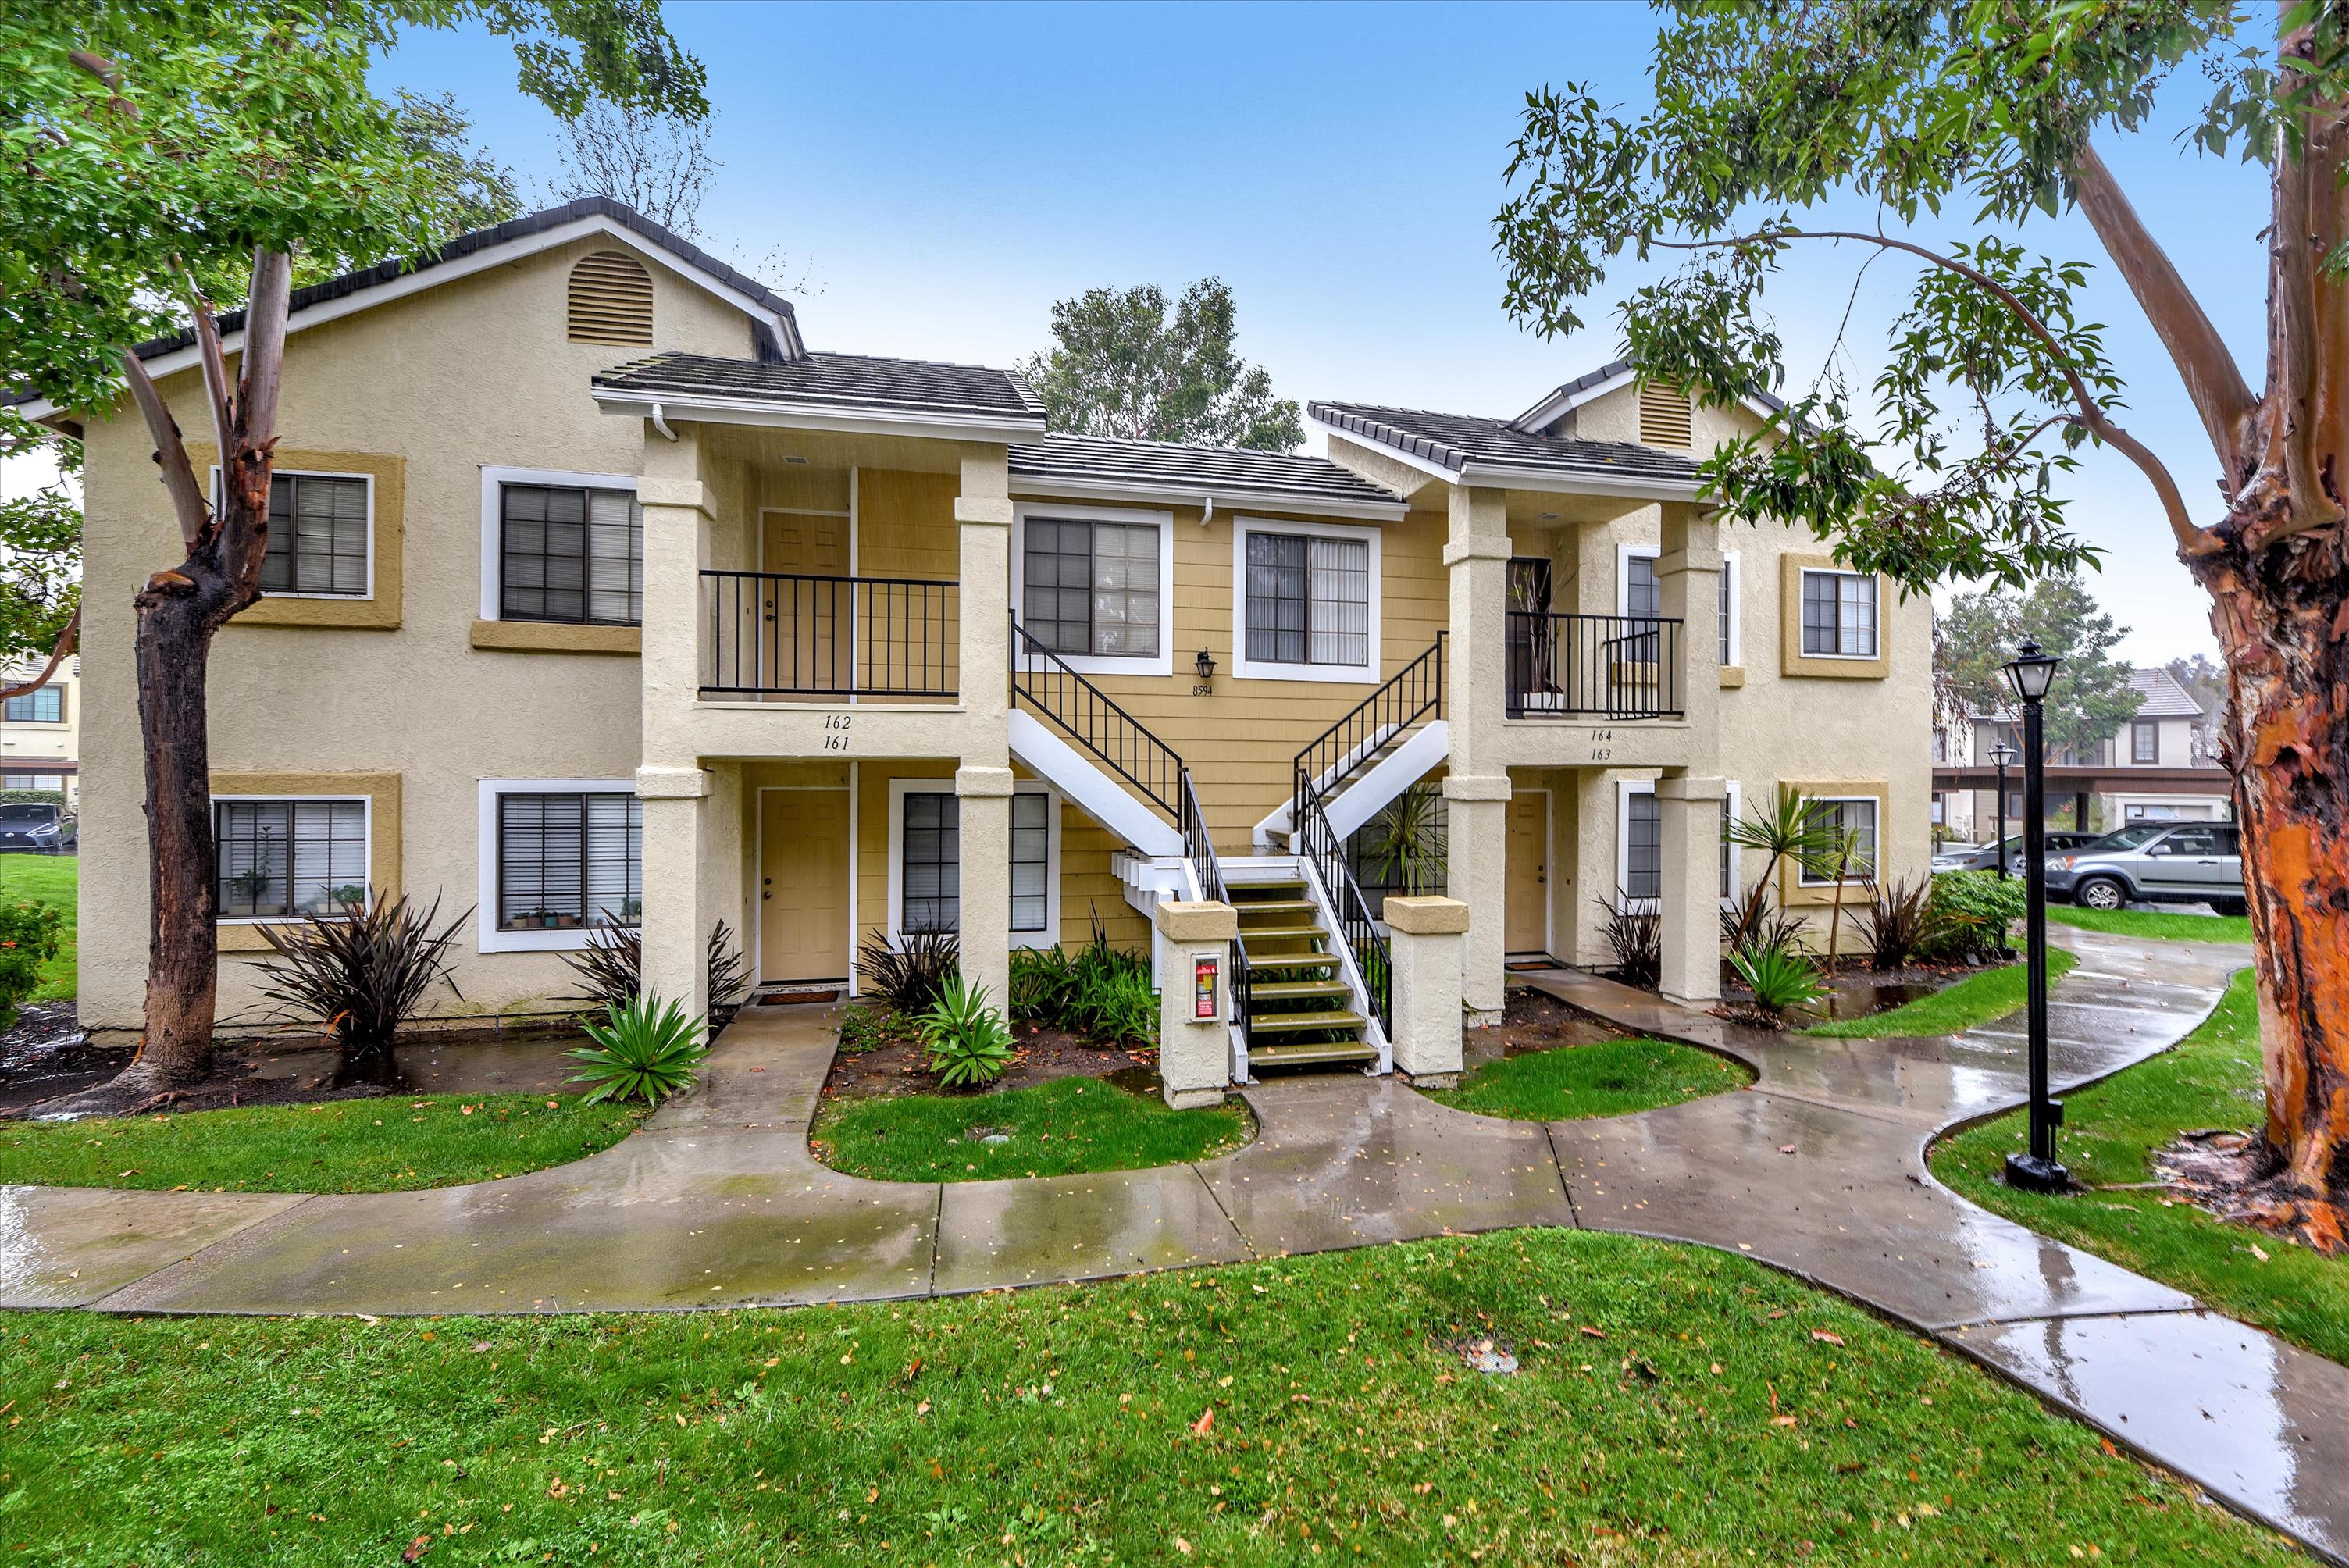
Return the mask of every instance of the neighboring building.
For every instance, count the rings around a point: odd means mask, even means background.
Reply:
[[[1259,1016],[1231,1029],[1235,1075],[1276,1058],[1386,1061],[1378,912],[1354,901],[1360,829],[1419,779],[1442,780],[1451,892],[1471,906],[1463,989],[1472,1013],[1495,1014],[1510,955],[1606,963],[1602,898],[1660,907],[1671,975],[1693,998],[1715,987],[1718,899],[1759,873],[1721,841],[1721,814],[1787,781],[1833,801],[1889,875],[1927,865],[1926,603],[1835,564],[1805,529],[1719,529],[1700,500],[1695,458],[1759,414],[1701,409],[1612,366],[1558,389],[1516,420],[1315,402],[1329,459],[1047,435],[1031,391],[1008,370],[809,351],[791,304],[613,202],[590,199],[461,239],[414,270],[380,269],[298,293],[288,351],[268,597],[220,633],[212,672],[212,751],[221,852],[222,1016],[251,1016],[257,922],[323,905],[331,889],[367,882],[474,913],[455,967],[466,1010],[536,1008],[576,989],[561,959],[600,925],[641,923],[649,984],[699,1010],[710,927],[731,924],[762,983],[857,984],[858,946],[933,926],[958,931],[966,971],[1004,997],[1011,948],[1109,937],[1143,950],[1157,902],[1225,885],[1237,902],[1302,883],[1247,916]],[[82,1019],[100,1029],[138,1026],[147,927],[129,590],[177,547],[141,423],[126,407],[86,420],[89,681],[100,696],[83,877]],[[185,429],[206,428],[185,341],[145,351]],[[1279,1017],[1346,1014],[1316,1047],[1284,1046]],[[1820,919],[1833,892],[1785,870],[1780,893]],[[1292,822],[1299,766],[1315,788]]]
[[[2230,815],[2231,776],[2202,742],[2207,716],[2167,669],[2139,667],[2129,676],[2140,707],[2115,733],[2085,753],[2061,748],[2047,759],[2045,794],[2049,820],[2094,830],[2109,830],[2135,821],[2223,820]],[[1972,712],[1934,725],[1934,819],[1937,837],[1953,841],[1986,841],[1997,832],[1998,799],[1992,748],[2003,741],[2020,756],[2020,722],[2013,714]],[[2023,785],[2020,767],[2007,769],[2007,820],[2013,832],[2023,815]]]
[[[59,790],[68,809],[78,809],[79,798],[79,658],[68,656],[47,683],[33,692],[0,701],[0,789]],[[0,678],[12,685],[35,677],[47,663],[44,658]]]

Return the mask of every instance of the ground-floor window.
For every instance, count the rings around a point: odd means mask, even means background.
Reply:
[[[47,790],[62,789],[62,776],[47,774],[7,774],[0,777],[0,788],[11,789],[40,789]]]
[[[633,794],[612,792],[544,792],[512,790],[500,794],[497,812],[498,924],[501,931],[558,930],[638,923],[641,912],[641,804]]]
[[[1040,791],[1015,792],[1011,805],[1011,930],[1015,933],[1041,933],[1048,924],[1050,886],[1050,798]]]
[[[1623,827],[1620,849],[1620,892],[1626,899],[1654,901],[1661,895],[1661,810],[1651,787],[1627,789],[1622,797]],[[1737,852],[1727,834],[1735,814],[1737,785],[1731,783],[1719,804],[1718,896],[1726,902],[1736,897]]]
[[[1832,834],[1850,833],[1855,848],[1847,867],[1848,879],[1870,878],[1875,874],[1878,848],[1878,801],[1873,798],[1842,798],[1818,800],[1817,821]],[[1831,865],[1818,868],[1828,874],[1816,874],[1813,867],[1805,864],[1799,873],[1803,885],[1830,885],[1836,881]]]
[[[269,919],[327,913],[367,896],[369,873],[368,802],[363,799],[221,799],[213,801],[218,913],[222,919]]]
[[[895,929],[900,935],[929,931],[957,933],[960,923],[960,799],[948,789],[908,789],[902,790],[892,842]],[[1010,800],[1009,927],[1015,938],[1053,941],[1057,902],[1056,798],[1041,787],[1021,786]]]

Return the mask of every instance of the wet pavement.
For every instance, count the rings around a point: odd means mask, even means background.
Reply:
[[[1868,1304],[1998,1371],[2336,1562],[2349,1563],[2349,1371],[2196,1306],[2187,1296],[1973,1207],[1931,1180],[1922,1155],[1936,1130],[2013,1105],[2023,1093],[2020,1039],[1997,1026],[1935,1040],[1831,1040],[1749,1028],[1577,972],[1549,969],[1517,977],[1627,1029],[1705,1045],[1755,1068],[1754,1087],[1633,1117],[1550,1124],[1503,1121],[1449,1109],[1389,1079],[1323,1076],[1248,1087],[1259,1136],[1245,1148],[1195,1165],[1053,1179],[936,1184],[862,1181],[817,1164],[804,1140],[831,1060],[838,1008],[814,1006],[746,1011],[712,1053],[701,1085],[615,1148],[576,1163],[502,1181],[411,1193],[309,1197],[0,1188],[0,1306],[207,1313],[665,1310],[896,1298],[1074,1280],[1526,1225],[1578,1225],[1722,1247]],[[2147,942],[2064,931],[2083,962],[2057,987],[2054,1077],[2066,1087],[2107,1074],[2176,1042],[2205,1016],[2248,952],[2230,945]]]

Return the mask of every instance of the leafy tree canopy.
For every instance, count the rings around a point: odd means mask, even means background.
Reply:
[[[1045,403],[1050,428],[1078,434],[1287,451],[1301,444],[1303,433],[1299,402],[1274,397],[1269,375],[1260,366],[1245,365],[1234,351],[1236,311],[1229,288],[1217,278],[1194,282],[1172,308],[1160,287],[1098,288],[1053,305],[1054,348],[1019,366]]]
[[[2306,29],[2292,78],[2278,80],[2275,14],[2229,0],[2082,0],[2056,6],[1939,3],[1781,5],[1773,0],[1710,0],[1671,7],[1654,55],[1655,108],[1629,116],[1581,85],[1530,93],[1495,232],[1510,311],[1548,335],[1584,327],[1585,301],[1621,258],[1684,257],[1675,272],[1633,292],[1619,312],[1631,361],[1643,376],[1694,387],[1716,407],[1755,392],[1783,393],[1790,406],[1762,436],[1727,444],[1705,466],[1731,519],[1801,519],[1857,565],[1920,586],[1944,576],[2022,583],[2091,564],[2097,553],[2072,532],[2057,487],[2085,441],[2109,442],[2147,470],[2178,544],[2192,553],[2214,549],[2158,459],[2112,420],[2121,389],[2096,325],[2077,312],[2084,266],[2035,254],[1995,232],[1931,249],[1893,229],[1816,227],[1806,218],[1831,196],[1860,196],[1893,225],[1932,223],[1954,204],[1978,225],[2013,227],[2080,200],[2111,248],[2141,232],[2087,143],[2092,129],[2138,126],[2164,82],[2190,68],[2214,82],[2197,139],[2205,150],[2267,160],[2299,145],[2296,108],[2349,88],[2349,57],[2338,8],[2287,4],[2285,27]],[[1831,244],[1914,270],[1909,296],[1873,386],[1855,387],[1831,373],[1791,387],[1763,294],[1790,256]],[[2238,384],[2198,312],[2178,329],[2178,354]],[[2164,264],[2139,269],[2162,290],[2174,281]]]
[[[2127,629],[2117,625],[2075,577],[2058,577],[2040,581],[2024,593],[1996,588],[1953,597],[1937,648],[1946,686],[1975,713],[2007,713],[2016,706],[2002,668],[2025,639],[2064,662],[2043,707],[2044,734],[2049,750],[2090,754],[2134,715],[2142,700],[2130,686],[2131,666],[2111,654]]]

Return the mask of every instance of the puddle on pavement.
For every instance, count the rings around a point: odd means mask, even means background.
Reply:
[[[1141,1097],[1154,1098],[1161,1094],[1161,1080],[1157,1069],[1154,1066],[1133,1065],[1102,1075],[1102,1080]]]
[[[1941,986],[1930,981],[1879,981],[1862,976],[1839,976],[1832,988],[1817,1004],[1789,1009],[1787,1016],[1794,1027],[1822,1022],[1864,1017],[1890,1010],[1935,993]]]

